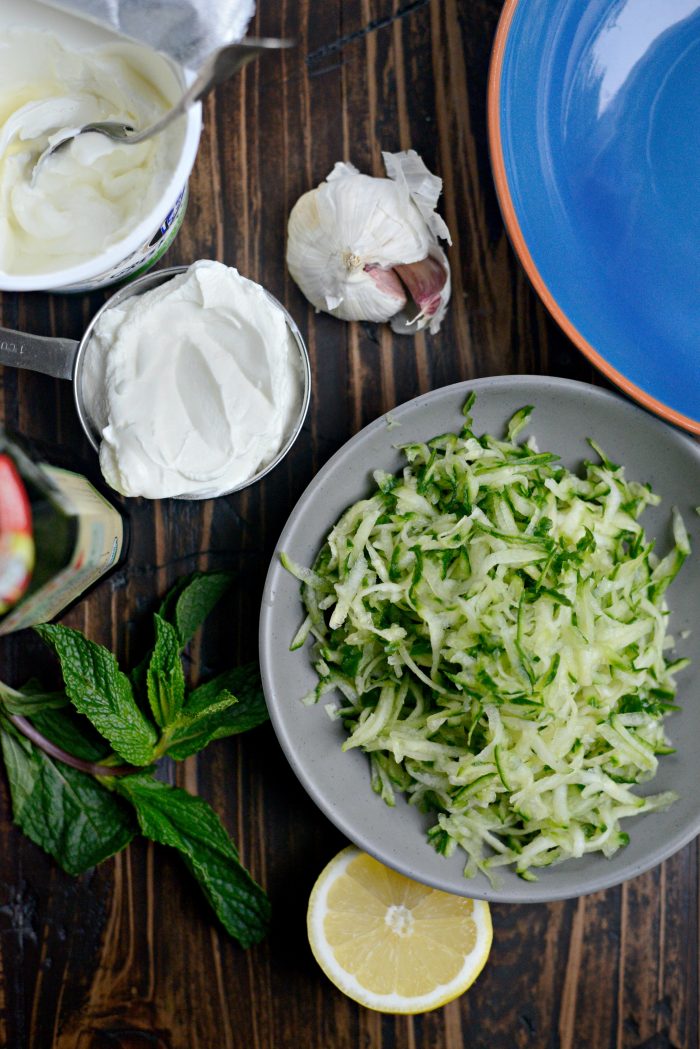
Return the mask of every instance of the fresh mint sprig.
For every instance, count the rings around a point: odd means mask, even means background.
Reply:
[[[37,632],[59,657],[65,692],[46,692],[35,681],[18,691],[0,683],[0,744],[11,791],[14,820],[27,836],[53,856],[68,873],[79,874],[123,849],[139,831],[150,840],[177,849],[226,930],[246,948],[263,938],[271,912],[266,894],[240,863],[238,851],[215,812],[205,801],[156,778],[156,763],[165,755],[180,761],[204,749],[211,741],[248,730],[268,719],[258,668],[255,664],[234,668],[188,692],[181,658],[184,647],[233,582],[229,573],[198,573],[179,583],[167,596],[154,618],[155,640],[153,650],[128,677],[109,650],[88,640],[81,632],[57,624],[38,627]],[[23,718],[29,718],[34,732],[91,771],[73,769],[19,732]],[[122,774],[124,761],[133,767],[133,773]]]

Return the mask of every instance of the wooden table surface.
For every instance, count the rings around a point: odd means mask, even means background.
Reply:
[[[321,464],[358,429],[398,403],[454,381],[505,373],[550,374],[601,381],[550,319],[530,287],[506,239],[491,180],[485,126],[487,69],[500,0],[263,0],[255,31],[297,38],[297,50],[259,63],[210,98],[184,226],[164,265],[211,257],[234,265],[285,301],[307,339],[313,369],[313,400],[306,426],[291,454],[263,483],[238,495],[204,503],[130,501],[132,543],[127,566],[97,587],[65,620],[130,660],[140,652],[140,624],[173,579],[198,567],[234,567],[241,571],[235,597],[193,654],[194,671],[228,666],[232,657],[255,659],[258,604],[271,551],[295,501]],[[235,741],[221,741],[172,772],[175,781],[213,802],[236,839],[246,863],[269,891],[275,913],[268,940],[246,953],[222,933],[177,858],[140,840],[124,854],[74,881],[13,827],[4,778],[0,778],[0,1046],[15,1049],[302,1049],[693,1049],[698,1046],[698,847],[696,842],[648,874],[604,893],[552,905],[493,906],[494,944],[490,962],[468,995],[440,1010],[413,1018],[381,1016],[347,1001],[320,973],[307,946],[304,923],[308,893],[321,867],[345,843],[298,785],[268,725]],[[438,337],[401,338],[374,324],[350,325],[313,312],[294,285],[284,265],[286,217],[295,200],[345,158],[367,173],[382,174],[381,151],[414,147],[444,180],[442,211],[452,232],[453,297],[446,323]],[[0,368],[2,410],[8,427],[67,446],[89,459],[66,383]],[[1,320],[7,327],[78,337],[104,294],[90,296],[4,295]],[[31,634],[2,641],[2,677],[14,684],[52,663]]]

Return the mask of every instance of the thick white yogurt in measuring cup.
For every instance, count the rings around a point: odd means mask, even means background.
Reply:
[[[125,496],[209,498],[236,489],[270,463],[290,435],[301,409],[303,380],[300,352],[282,311],[261,286],[245,278],[234,269],[217,262],[199,260],[185,272],[153,290],[129,298],[105,311],[99,318],[87,347],[81,388],[88,415],[101,433],[100,464],[107,483]]]
[[[91,26],[88,31],[100,42],[86,47],[79,21],[30,0],[3,0],[0,15],[0,272],[13,275],[49,274],[97,260],[134,230],[159,205],[181,153],[186,124],[182,119],[152,140],[135,146],[119,145],[96,133],[81,136],[46,160],[32,185],[32,169],[51,136],[61,129],[77,128],[91,121],[117,120],[141,129],[158,119],[179,97],[182,87],[169,62],[162,55]]]

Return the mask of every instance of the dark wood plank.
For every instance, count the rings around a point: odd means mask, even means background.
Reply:
[[[313,368],[313,409],[292,454],[263,483],[245,493],[207,503],[129,502],[133,539],[128,565],[97,588],[65,618],[134,662],[147,643],[142,620],[175,577],[196,567],[233,567],[240,572],[240,586],[193,659],[192,674],[220,669],[232,658],[255,658],[257,609],[270,553],[293,503],[319,467],[358,427],[419,392],[465,378],[509,372],[547,373],[601,381],[545,313],[509,248],[492,188],[486,140],[486,84],[490,47],[500,7],[498,0],[286,0],[262,6],[255,31],[296,37],[298,49],[252,67],[210,99],[184,227],[163,265],[217,257],[264,283],[289,307],[307,338]],[[310,955],[304,929],[306,900],[316,874],[344,841],[316,810],[289,769],[269,726],[170,770],[174,780],[212,801],[239,843],[244,859],[270,892],[276,916],[269,940],[245,954],[221,933],[176,859],[141,842],[80,880],[69,879],[12,827],[5,781],[0,779],[0,1046],[17,1049],[427,1049],[695,1049],[698,1045],[698,847],[694,843],[658,869],[620,888],[576,901],[541,906],[493,907],[495,938],[491,961],[469,995],[439,1011],[415,1018],[383,1017],[354,1006],[326,981]],[[283,265],[286,217],[293,202],[344,158],[368,173],[383,174],[381,151],[415,147],[444,180],[444,213],[452,232],[453,302],[441,336],[401,339],[377,324],[346,325],[310,309]],[[8,426],[72,449],[94,469],[65,384],[0,368],[0,408]],[[104,294],[88,296],[4,295],[1,316],[7,326],[78,337]],[[36,640],[21,635],[1,644],[2,676],[14,682],[52,664]]]

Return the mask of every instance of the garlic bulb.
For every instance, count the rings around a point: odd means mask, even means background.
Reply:
[[[442,179],[432,174],[414,150],[394,154],[382,153],[388,178],[364,176],[351,164],[338,162],[324,183],[300,197],[289,216],[287,265],[294,280],[315,308],[346,320],[390,321],[394,331],[410,335],[429,325],[430,333],[438,332],[451,294],[450,266],[438,238],[451,242],[447,226],[435,210],[442,188]]]

